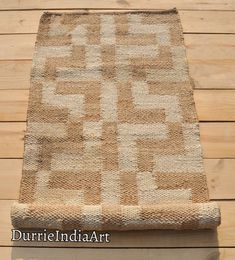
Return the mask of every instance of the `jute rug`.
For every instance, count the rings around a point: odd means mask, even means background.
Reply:
[[[46,228],[67,230],[77,228],[85,230],[175,229],[190,229],[215,228],[220,222],[220,215],[217,203],[209,202],[206,178],[203,172],[202,154],[199,137],[199,127],[193,99],[192,84],[189,76],[181,25],[177,9],[155,12],[97,13],[44,13],[40,21],[33,62],[25,142],[23,170],[19,201],[12,207],[12,222],[15,227],[28,228]]]

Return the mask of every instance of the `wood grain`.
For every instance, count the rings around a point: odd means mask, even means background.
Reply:
[[[233,159],[204,159],[204,166],[205,172],[207,176],[208,185],[210,198],[213,199],[235,199],[235,191],[234,187],[235,179],[235,160]]]
[[[235,123],[218,123],[214,122],[216,123],[201,123],[200,126],[200,131],[202,147],[204,152],[204,157],[207,158],[235,158]]]
[[[232,21],[235,19],[235,15],[234,12],[222,11],[216,11],[218,12],[210,11],[181,11],[179,12],[184,33],[235,33],[235,27]],[[0,34],[23,33],[37,33],[38,28],[39,20],[44,11],[34,11],[5,11],[1,12],[0,21]],[[53,10],[57,12],[69,12],[69,10]],[[99,10],[92,10],[88,12],[99,12]],[[82,12],[82,10],[78,10],[78,12]],[[119,10],[118,12],[123,12]]]
[[[0,221],[0,228],[1,232],[0,241],[0,246],[25,246],[62,247],[122,247],[127,248],[132,247],[136,248],[141,247],[155,248],[164,247],[164,248],[171,247],[183,247],[181,248],[190,247],[225,247],[223,246],[231,247],[235,247],[235,220],[234,216],[235,212],[235,201],[222,201],[218,203],[221,209],[221,215],[222,221],[221,226],[219,226],[217,230],[203,230],[185,231],[163,230],[138,231],[116,232],[111,232],[110,243],[102,243],[96,244],[92,243],[88,243],[48,242],[28,242],[20,241],[12,243],[11,238],[11,230],[10,211],[13,201],[9,200],[0,200],[0,210],[1,214]]]
[[[0,199],[18,199],[20,183],[21,178],[22,174],[22,166],[23,160],[21,159],[0,159]]]
[[[200,121],[235,121],[235,90],[195,90],[194,92],[194,96],[196,107],[197,113]]]
[[[36,34],[34,35],[27,35],[22,34],[18,35],[0,35],[0,60],[12,60],[19,59],[26,60],[30,59],[31,60],[33,55],[34,45],[36,38]]]
[[[26,120],[26,116],[28,103],[28,99],[29,91],[27,90],[0,90],[0,121],[24,121]]]
[[[24,136],[26,124],[24,123],[0,123],[0,158],[22,158],[23,154]]]
[[[32,64],[31,60],[29,61],[23,61],[19,60],[17,61],[13,60],[11,61],[0,61],[0,89],[27,89],[29,88],[30,76],[31,64]]]
[[[96,8],[105,9],[109,8],[116,9],[136,8],[141,9],[152,8],[165,9],[175,7],[179,9],[200,10],[235,10],[235,4],[233,0],[216,0],[218,1],[210,0],[203,0],[199,1],[189,0],[157,0],[159,1],[151,0],[143,0],[139,1],[133,0],[104,0],[100,1],[94,0],[55,0],[51,1],[39,0],[35,1],[23,0],[19,1],[15,0],[1,0],[0,10],[7,10],[34,9],[64,9],[62,8],[71,9],[86,8],[92,9]]]
[[[183,31],[186,33],[234,33],[235,31],[235,27],[233,22],[235,18],[235,14],[234,12],[230,12],[216,11],[218,12],[210,11],[180,11],[179,14],[180,14],[181,22],[183,27]]]

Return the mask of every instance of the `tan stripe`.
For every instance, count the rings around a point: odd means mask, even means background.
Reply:
[[[121,199],[120,204],[123,205],[138,205],[138,191],[137,186],[136,173],[132,172],[123,172],[125,173],[121,173],[120,177],[121,193]]]
[[[103,170],[106,171],[114,171],[118,170],[118,152],[117,133],[117,125],[116,123],[112,123],[104,122],[103,124],[102,141],[103,139],[102,145],[102,149],[101,147],[102,152],[103,164]]]
[[[101,45],[101,57],[102,61],[101,68],[102,76],[104,81],[107,80],[110,82],[111,79],[115,79],[116,73],[115,61],[115,57],[116,53],[115,48],[113,45]]]
[[[73,172],[61,171],[55,171],[50,174],[50,178],[48,181],[49,185],[48,188],[53,189],[65,189],[64,193],[67,190],[74,190],[79,192],[81,191],[84,197],[84,201],[79,199],[78,197],[77,200],[77,204],[79,204],[83,201],[83,204],[88,205],[96,205],[101,203],[101,173],[93,171],[94,172],[84,171]],[[96,181],[91,181],[91,180],[95,180]]]

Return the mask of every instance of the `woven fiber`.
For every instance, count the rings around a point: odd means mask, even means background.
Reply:
[[[202,154],[199,137],[199,127],[193,97],[192,83],[189,76],[181,25],[177,9],[153,12],[101,13],[44,13],[40,20],[31,75],[31,81],[24,154],[23,172],[19,201],[12,206],[12,222],[15,227],[26,228],[46,228],[66,230],[77,228],[85,230],[178,229],[190,229],[215,228],[220,222],[220,212],[216,203],[209,202],[206,178],[203,172]]]

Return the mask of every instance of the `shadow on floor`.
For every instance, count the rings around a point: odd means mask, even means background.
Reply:
[[[71,260],[76,259],[80,259],[84,260],[89,259],[95,259],[99,260],[109,258],[121,260],[120,258],[128,259],[132,258],[136,260],[143,259],[149,260],[153,259],[164,260],[178,259],[183,260],[220,260],[220,253],[218,248],[217,231],[213,230],[183,231],[159,230],[150,230],[147,231],[110,232],[110,243],[60,242],[28,242],[18,241],[13,243],[11,255],[11,260],[47,260],[55,259],[59,260],[66,259]],[[71,247],[66,249],[65,247]]]

